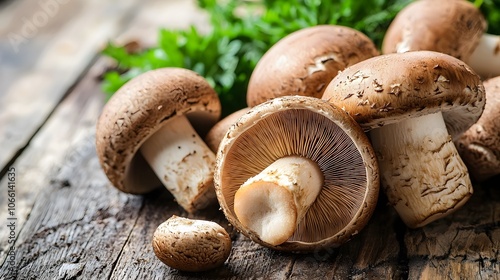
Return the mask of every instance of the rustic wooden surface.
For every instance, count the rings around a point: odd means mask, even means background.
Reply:
[[[500,279],[500,178],[496,177],[481,186],[476,184],[474,196],[464,208],[449,217],[417,230],[407,229],[382,197],[372,220],[360,234],[340,248],[324,250],[302,255],[277,252],[260,246],[233,230],[216,207],[190,217],[217,221],[230,232],[233,240],[232,252],[224,267],[205,273],[186,273],[171,269],[155,258],[150,244],[155,227],[172,215],[188,216],[166,191],[160,189],[151,194],[140,196],[124,194],[112,187],[100,169],[95,153],[94,138],[95,122],[105,101],[99,86],[98,77],[110,63],[98,55],[99,49],[108,39],[122,40],[139,39],[151,44],[159,25],[182,28],[190,24],[202,24],[205,18],[188,2],[182,0],[114,1],[61,1],[60,10],[35,35],[20,46],[19,52],[14,52],[8,36],[11,32],[19,32],[23,17],[30,18],[41,9],[30,0],[20,0],[0,5],[0,168],[2,177],[0,184],[0,279],[11,279],[11,271],[15,271],[18,279],[397,279]],[[16,189],[14,263],[8,254],[11,244],[7,198],[8,182],[7,171],[12,166],[16,171]]]

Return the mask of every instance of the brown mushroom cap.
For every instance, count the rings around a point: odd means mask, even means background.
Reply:
[[[347,112],[366,130],[397,122],[403,119],[431,114],[441,111],[445,120],[450,135],[455,138],[475,123],[482,113],[485,104],[484,89],[480,77],[476,74],[463,62],[449,55],[428,51],[416,51],[414,52],[388,54],[368,59],[350,67],[340,73],[333,79],[325,91],[323,98],[341,107]]]
[[[224,118],[218,122],[210,129],[205,138],[205,141],[208,147],[215,153],[217,152],[220,143],[230,126],[238,120],[238,118],[250,110],[250,107],[245,108],[241,109],[232,113]]]
[[[383,54],[398,52],[425,50],[435,51],[445,53],[465,61],[467,61],[478,44],[481,37],[486,30],[487,25],[486,21],[480,11],[470,1],[456,0],[439,1],[431,0],[419,0],[411,3],[399,12],[389,27],[384,38],[382,49]]]
[[[178,217],[174,215],[158,227],[154,234],[152,243],[155,255],[164,263],[169,266],[178,270],[196,272],[210,270],[222,265],[229,256],[231,251],[231,240],[227,231],[215,222],[200,220],[195,220]]]
[[[341,70],[364,59],[378,55],[378,51],[372,41],[362,33],[348,27],[329,25],[320,25],[299,30],[283,38],[268,50],[257,64],[250,78],[247,94],[247,104],[251,107],[273,98],[288,95],[300,95],[320,98],[325,88],[333,77]]]
[[[359,232],[368,221],[375,207],[378,196],[379,186],[378,167],[375,155],[367,137],[356,122],[340,109],[320,99],[300,96],[288,96],[270,100],[253,108],[232,125],[220,144],[214,181],[219,202],[228,220],[244,234],[262,245],[280,250],[291,251],[309,251],[326,246],[338,246]],[[245,181],[258,174],[268,166],[277,160],[292,155],[301,156],[318,164],[324,175],[324,182],[320,192],[299,224],[293,236],[288,240],[276,246],[264,242],[252,231],[244,227],[237,218],[234,209],[235,193]]]
[[[127,83],[118,90],[105,105],[97,123],[96,136],[96,143],[97,153],[102,167],[112,184],[123,192],[140,194],[148,192],[161,185],[155,174],[148,165],[138,151],[141,145],[164,124],[177,116],[186,114],[194,128],[203,135],[220,117],[221,107],[217,94],[210,86],[203,77],[190,70],[178,68],[164,68],[150,71],[138,76]]]
[[[479,181],[484,181],[500,173],[500,81],[500,76],[484,81],[484,85],[486,93],[486,104],[483,113],[477,122],[468,129],[457,141],[457,147],[472,176]]]

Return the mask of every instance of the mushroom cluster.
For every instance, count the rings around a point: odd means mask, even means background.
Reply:
[[[485,34],[486,22],[477,8],[463,0],[436,1],[420,0],[412,3],[402,10],[391,24],[384,39],[381,56],[369,37],[353,29],[341,26],[323,25],[302,29],[283,38],[262,57],[251,76],[247,93],[248,108],[235,112],[216,124],[220,116],[221,106],[216,93],[203,77],[188,69],[166,68],[146,72],[125,84],[107,103],[98,121],[96,136],[97,153],[104,171],[114,186],[125,192],[139,194],[148,192],[162,184],[172,193],[178,204],[191,214],[217,201],[225,216],[236,229],[257,243],[278,250],[300,252],[341,245],[360,232],[372,215],[376,205],[381,184],[389,200],[408,227],[420,227],[452,213],[465,204],[473,192],[469,171],[478,182],[500,174],[500,128],[498,123],[500,100],[500,77],[482,83],[481,78],[500,75],[499,38]],[[154,252],[165,264],[181,270],[203,271],[223,264],[230,254],[231,240],[223,228],[212,222],[186,219],[174,216],[158,227],[153,239]]]

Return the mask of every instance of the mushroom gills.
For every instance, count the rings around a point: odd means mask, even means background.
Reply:
[[[261,240],[273,245],[278,245],[289,239],[294,233],[298,225],[318,195],[323,185],[323,174],[318,165],[311,160],[301,156],[289,156],[278,159],[257,175],[248,179],[236,192],[234,202],[234,210],[237,217],[240,222],[258,235]]]
[[[407,225],[413,228],[423,226],[452,212],[465,203],[473,192],[467,169],[449,135],[441,112],[408,119],[397,123],[384,126],[370,131],[370,136],[373,146],[378,158],[381,172],[382,184],[385,189],[390,203],[394,205],[396,210]]]
[[[167,189],[169,190],[180,205],[189,212],[194,212],[205,207],[215,199],[215,193],[213,185],[213,168],[215,164],[215,155],[199,136],[185,116],[177,116],[167,122],[141,146],[140,151],[155,173]]]

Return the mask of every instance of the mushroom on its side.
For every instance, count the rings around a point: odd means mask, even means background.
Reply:
[[[463,60],[482,77],[490,77],[500,75],[500,36],[486,34],[487,23],[480,11],[473,3],[463,0],[436,1],[432,0],[419,0],[411,3],[400,11],[390,25],[383,40],[382,50],[383,54],[398,52],[425,50],[441,52]]]
[[[345,110],[366,130],[370,130],[370,137],[379,161],[383,189],[405,223],[410,227],[420,227],[449,214],[464,204],[473,192],[467,169],[459,155],[452,140],[456,139],[476,121],[482,113],[485,103],[484,88],[480,79],[465,63],[449,55],[428,51],[416,51],[414,52],[388,54],[363,61],[341,72],[330,84],[325,91],[323,98]]]
[[[333,77],[341,70],[362,60],[379,54],[375,45],[367,36],[360,32],[348,27],[332,25],[318,25],[296,31],[283,38],[270,48],[259,61],[251,75],[247,93],[247,104],[251,107],[273,98],[289,95],[295,95],[310,96],[320,98],[324,90]]]
[[[164,263],[173,268],[183,271],[197,272],[210,270],[222,266],[230,254],[232,245],[230,237],[226,230],[216,223],[211,221],[189,219],[180,217],[174,215],[158,227],[154,234],[152,244],[155,255]]]
[[[343,111],[318,98],[299,96],[288,96],[275,98],[252,108],[230,127],[219,147],[214,181],[219,202],[228,220],[244,234],[260,244],[279,250],[294,251],[311,251],[318,248],[330,246],[338,246],[348,240],[365,226],[375,207],[378,196],[379,185],[378,168],[375,156],[367,137],[358,124]]]
[[[221,107],[217,94],[201,76],[190,70],[178,68],[164,68],[147,72],[134,78],[119,89],[106,104],[97,123],[96,138],[97,153],[104,171],[113,185],[122,191],[137,194],[146,193],[161,185],[160,180],[172,194],[178,203],[188,212],[193,212],[216,201],[213,186],[213,169],[215,162],[215,155],[206,145],[198,133],[204,135],[220,116]]]
[[[467,166],[473,178],[481,182],[500,174],[500,82],[500,76],[484,81],[484,85],[486,93],[486,104],[483,113],[477,122],[468,129],[457,141],[458,150]]]

